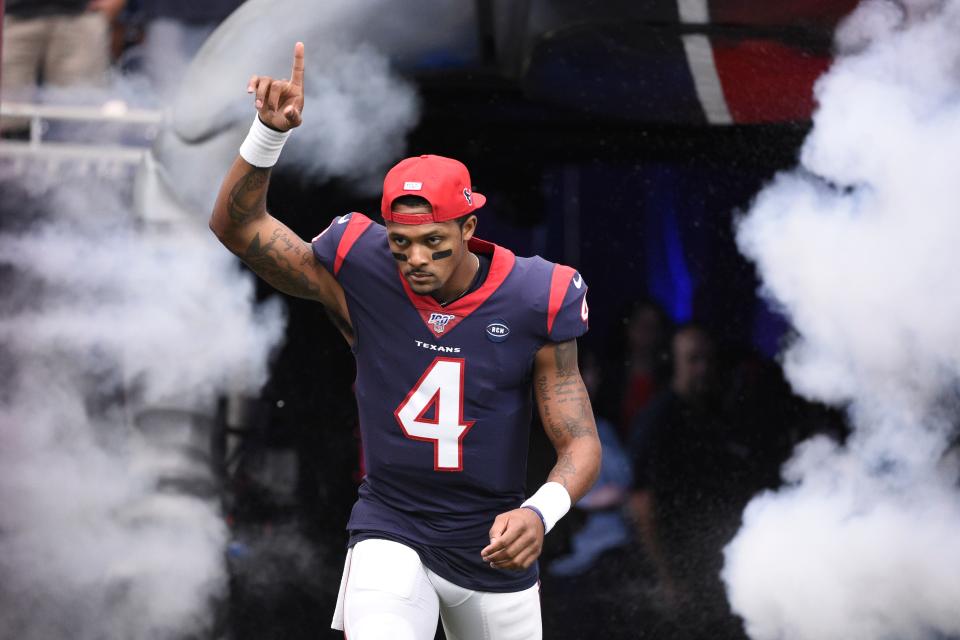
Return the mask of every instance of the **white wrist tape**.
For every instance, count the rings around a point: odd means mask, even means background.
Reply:
[[[520,506],[525,507],[533,507],[543,519],[545,527],[545,534],[549,532],[554,526],[570,509],[572,502],[570,495],[561,483],[553,482],[548,482],[543,485],[529,498]]]
[[[272,129],[261,122],[259,116],[255,114],[253,123],[239,151],[240,156],[250,164],[256,167],[265,168],[274,166],[277,162],[284,144],[291,131],[282,132]]]

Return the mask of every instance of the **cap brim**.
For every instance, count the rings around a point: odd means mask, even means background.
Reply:
[[[487,200],[484,195],[473,191],[471,195],[473,200],[473,210],[479,209],[485,205]]]

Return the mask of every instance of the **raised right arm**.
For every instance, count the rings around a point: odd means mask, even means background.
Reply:
[[[271,168],[280,149],[277,145],[272,156],[263,163],[263,155],[245,155],[236,158],[223,181],[209,223],[210,228],[225,246],[244,261],[252,270],[275,288],[289,295],[314,300],[322,303],[348,341],[353,340],[344,293],[340,285],[316,258],[310,245],[267,212],[266,200]],[[260,122],[278,131],[285,131],[300,125],[303,102],[303,76],[304,58],[303,43],[296,43],[292,75],[289,81],[256,76],[249,81],[248,92],[254,93]],[[265,166],[255,166],[243,158],[247,158]]]
[[[332,310],[338,310],[343,296],[340,286],[326,269],[316,259],[309,244],[267,212],[265,204],[271,169],[252,166],[241,157],[237,157],[223,181],[210,221],[210,228],[225,246],[244,261],[259,276],[279,290],[293,296],[319,301]]]

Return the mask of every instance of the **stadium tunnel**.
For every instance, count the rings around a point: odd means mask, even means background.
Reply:
[[[784,3],[759,3],[746,0],[478,0],[462,8],[473,13],[472,28],[455,48],[419,52],[393,61],[418,92],[423,110],[405,145],[410,154],[430,152],[462,159],[490,203],[480,215],[479,236],[510,247],[519,255],[535,254],[579,268],[589,283],[593,328],[582,344],[596,353],[622,324],[622,311],[633,299],[656,298],[678,323],[697,318],[731,349],[773,355],[784,330],[782,321],[757,300],[754,271],[735,249],[732,218],[776,171],[791,165],[810,124],[815,79],[830,65],[833,29],[857,4],[850,0],[796,0]],[[244,564],[269,545],[249,543],[245,538],[270,539],[271,532],[294,526],[323,550],[310,566],[335,567],[345,536],[343,529],[353,499],[359,459],[351,385],[354,377],[352,357],[318,305],[289,298],[285,342],[272,361],[269,379],[259,397],[221,402],[212,430],[205,419],[191,416],[192,424],[211,431],[209,451],[194,458],[212,457],[225,489],[225,507],[236,534],[229,550],[233,584],[229,624],[235,638],[315,638],[326,627],[335,592],[329,586],[303,585],[305,568],[291,566],[288,582],[266,598]],[[361,193],[345,181],[310,182],[293,172],[276,172],[268,207],[302,237],[313,237],[331,217],[353,210],[377,212],[377,196]],[[530,478],[542,478],[550,464],[548,446],[541,433],[532,439]],[[561,552],[563,536],[549,538],[546,558]],[[164,412],[146,409],[142,415],[163,421]],[[257,284],[261,300],[273,295],[265,284]],[[546,637],[567,637],[547,624]],[[15,151],[9,141],[1,160]]]
[[[623,309],[634,299],[656,298],[678,323],[695,318],[709,326],[735,357],[753,349],[772,357],[784,335],[784,321],[757,299],[754,270],[735,249],[732,226],[735,215],[774,173],[793,164],[814,107],[813,82],[830,64],[832,30],[855,2],[791,2],[759,6],[748,2],[476,2],[476,52],[436,51],[405,63],[404,72],[413,80],[422,99],[422,117],[407,141],[410,154],[428,152],[459,158],[469,166],[477,189],[490,197],[480,217],[479,235],[512,248],[519,255],[536,254],[580,268],[589,282],[593,325],[582,345],[599,353],[622,322]],[[264,395],[274,423],[309,426],[313,417],[333,404],[349,415],[353,363],[317,306],[292,300],[288,342],[279,356]],[[299,178],[278,175],[269,205],[306,238],[317,232],[316,202],[331,216],[351,210],[377,212],[377,198],[362,199],[337,182],[303,188]],[[311,455],[301,457],[310,487],[356,472],[357,462],[340,454],[351,443],[345,431],[339,443],[316,439]],[[582,629],[572,615],[559,615],[569,599],[554,599],[557,610],[545,611],[545,633],[551,637],[592,637],[589,623]],[[544,476],[552,464],[551,451],[539,428],[533,430],[529,482]],[[348,516],[353,494],[333,492],[320,507],[336,530]],[[565,543],[561,536],[550,537],[545,557],[562,553]],[[607,637],[636,637],[633,631],[610,630]],[[338,365],[318,371],[314,363],[335,361]]]

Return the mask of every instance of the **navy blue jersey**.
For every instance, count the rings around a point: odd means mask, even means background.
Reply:
[[[480,559],[480,550],[489,543],[488,532],[497,514],[517,508],[524,499],[528,441],[533,404],[531,381],[535,353],[547,342],[562,342],[582,335],[587,328],[586,284],[575,270],[538,258],[517,258],[508,249],[472,238],[469,250],[490,257],[488,276],[480,287],[446,306],[412,291],[390,252],[385,228],[356,212],[336,219],[313,242],[314,255],[334,275],[344,290],[355,339],[353,350],[357,363],[356,391],[366,474],[348,524],[354,541],[370,536],[400,540],[418,549],[425,564],[444,578],[464,587],[486,591],[513,591],[529,587],[538,579],[536,566],[522,573],[492,569]]]

